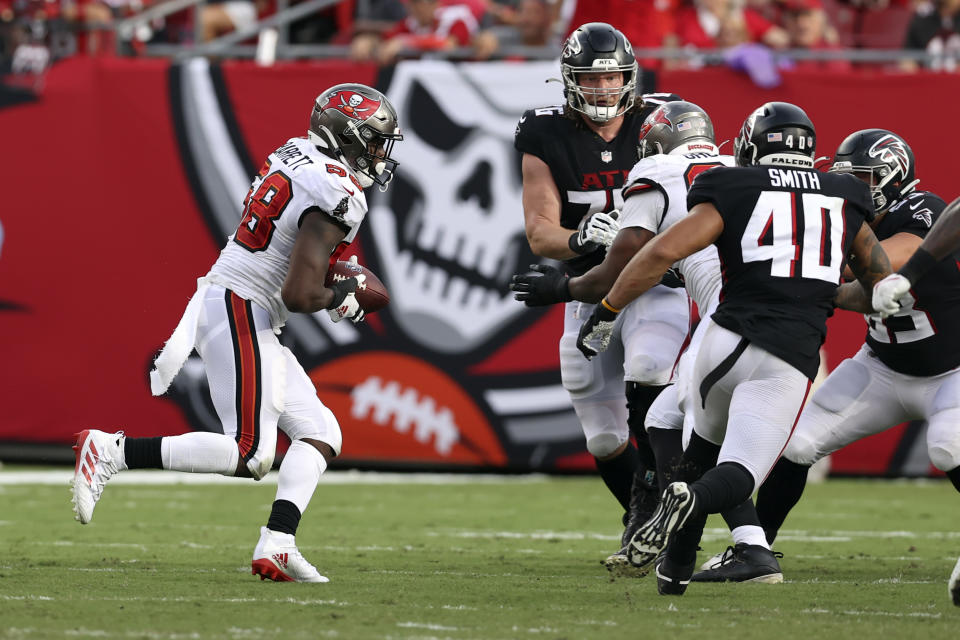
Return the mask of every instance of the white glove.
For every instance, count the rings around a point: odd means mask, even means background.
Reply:
[[[613,242],[620,228],[618,209],[610,212],[597,212],[581,219],[575,238],[571,238],[571,248],[576,252],[582,254],[591,252],[601,245],[609,247]]]
[[[334,322],[338,322],[345,318],[350,318],[353,323],[360,323],[364,318],[364,311],[359,304],[354,293],[348,293],[340,305],[332,309],[328,309],[328,313]]]
[[[898,273],[893,273],[876,284],[873,289],[872,300],[873,309],[884,318],[895,314],[901,310],[900,300],[909,292],[911,285],[908,279]]]
[[[360,323],[364,318],[365,312],[360,306],[355,295],[356,289],[363,287],[366,276],[362,273],[335,284],[330,287],[337,290],[335,298],[346,292],[342,300],[334,307],[327,310],[334,323],[346,318],[350,318],[353,323]],[[353,264],[358,264],[357,256],[353,255],[347,261]]]

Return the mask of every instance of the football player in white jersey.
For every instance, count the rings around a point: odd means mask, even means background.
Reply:
[[[622,191],[624,203],[620,215],[620,230],[602,263],[580,276],[569,278],[557,269],[539,266],[536,274],[515,276],[512,285],[518,299],[531,306],[554,303],[571,296],[575,300],[596,303],[606,293],[630,258],[654,236],[687,215],[686,194],[690,184],[700,173],[716,166],[733,166],[733,157],[719,155],[710,118],[699,106],[684,101],[662,103],[647,116],[639,132],[639,160],[630,171]],[[646,415],[645,424],[650,443],[656,455],[658,475],[666,476],[671,465],[680,455],[680,432],[684,423],[684,415],[678,400],[678,387],[683,387],[682,378],[658,395]],[[688,291],[703,315],[709,314],[717,304],[720,288],[720,266],[715,247],[711,246],[675,264],[674,278],[682,274]],[[649,568],[636,569],[629,564],[625,546],[635,529],[653,511],[656,501],[636,499],[649,496],[648,492],[634,490],[621,550],[607,558],[605,563],[610,570],[625,575],[644,575]],[[625,345],[632,344],[631,334],[644,331],[642,325],[631,321],[629,310],[617,327]]]
[[[203,360],[214,406],[222,424],[223,433],[195,432],[170,437],[136,438],[90,429],[78,434],[73,495],[74,510],[79,521],[88,524],[108,478],[123,469],[158,468],[261,479],[273,465],[279,427],[292,441],[279,469],[278,487],[271,513],[253,553],[252,574],[277,581],[328,582],[297,550],[294,537],[301,517],[329,460],[340,453],[342,438],[337,418],[317,397],[315,387],[290,350],[280,344],[277,336],[289,312],[311,313],[326,309],[335,323],[346,317],[357,323],[364,316],[354,294],[359,280],[352,278],[324,286],[328,266],[355,237],[368,209],[363,189],[375,185],[385,190],[398,164],[390,156],[393,144],[401,138],[396,110],[382,93],[359,83],[333,86],[316,97],[307,137],[292,138],[268,156],[243,203],[242,220],[207,275],[198,280],[198,287],[177,327],[157,359],[150,378],[153,395],[164,393],[194,347]]]

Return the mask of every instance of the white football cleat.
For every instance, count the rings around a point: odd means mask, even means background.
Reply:
[[[715,569],[722,565],[728,556],[727,550],[714,555],[709,558],[700,565],[699,571],[707,571]]]
[[[101,495],[106,482],[116,473],[126,468],[123,445],[125,437],[122,431],[113,434],[91,429],[82,431],[77,436],[77,441],[73,448],[76,453],[75,473],[72,483],[72,501],[75,518],[83,524],[90,523],[95,506]]]
[[[261,526],[261,535],[253,555],[252,568],[252,575],[259,575],[262,580],[325,583],[330,580],[319,573],[317,569],[305,559],[296,547],[294,535],[276,532]]]

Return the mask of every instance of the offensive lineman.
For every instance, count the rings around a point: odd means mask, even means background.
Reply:
[[[336,417],[319,401],[314,386],[294,356],[276,337],[290,312],[312,313],[326,308],[334,322],[348,318],[357,323],[364,316],[354,294],[359,282],[353,277],[324,287],[328,266],[355,237],[368,209],[363,189],[375,184],[385,190],[398,164],[390,156],[394,142],[402,140],[395,109],[382,93],[359,83],[333,86],[316,97],[307,137],[293,138],[268,156],[244,201],[241,222],[207,275],[198,280],[198,288],[150,375],[153,395],[162,395],[195,346],[204,363],[212,398],[224,433],[194,432],[171,437],[133,438],[86,429],[78,435],[73,495],[75,518],[86,525],[109,477],[124,469],[157,468],[260,479],[273,467],[278,427],[290,437],[290,446],[280,466],[276,499],[253,554],[252,573],[275,581],[328,582],[298,551],[295,541],[297,526],[330,459],[340,453],[342,436]]]
[[[844,174],[820,174],[813,169],[815,130],[807,115],[795,105],[771,101],[749,115],[735,141],[736,168],[717,167],[701,175],[690,188],[687,202],[690,214],[646,245],[631,261],[581,331],[577,344],[588,351],[605,348],[620,308],[657,282],[670,265],[714,243],[724,268],[721,304],[708,320],[694,366],[694,430],[676,471],[680,481],[670,484],[654,516],[638,530],[631,541],[630,562],[637,565],[655,562],[660,594],[683,594],[695,569],[696,551],[707,516],[743,504],[773,465],[787,441],[819,365],[819,352],[847,256],[860,283],[850,283],[861,293],[854,306],[869,310],[866,292],[890,272],[889,262],[867,223],[874,211],[866,184]]]
[[[686,198],[690,184],[700,173],[717,166],[734,166],[733,156],[719,155],[711,119],[699,106],[685,101],[663,103],[648,115],[639,133],[639,161],[632,169],[623,188],[623,206],[620,217],[620,230],[603,261],[580,276],[570,278],[561,270],[551,267],[540,267],[536,274],[514,276],[511,287],[516,291],[516,298],[531,306],[556,303],[567,298],[595,303],[608,291],[631,257],[656,235],[687,215]],[[659,465],[671,466],[678,461],[666,459],[669,454],[661,445],[664,439],[674,437],[684,426],[684,412],[678,399],[678,388],[683,387],[689,368],[682,363],[692,362],[702,332],[697,332],[680,361],[677,383],[668,387],[656,398],[645,417],[648,436]],[[674,271],[683,277],[685,286],[704,317],[708,317],[719,302],[721,268],[715,247],[710,246],[681,261]],[[630,515],[620,550],[606,559],[605,564],[613,572],[628,575],[646,574],[649,566],[636,570],[628,562],[626,546],[635,529],[649,518],[656,503],[637,504],[635,499],[631,504]],[[658,484],[661,492],[670,481],[658,472]]]
[[[654,93],[635,99],[639,69],[630,44],[621,32],[606,23],[586,23],[573,32],[564,47],[560,62],[566,105],[528,110],[519,120],[514,145],[522,155],[523,203],[526,235],[534,255],[563,261],[567,274],[580,275],[603,260],[605,250],[617,233],[621,186],[638,158],[636,143],[645,116],[658,104],[675,96]],[[631,307],[623,322],[631,328],[610,352],[590,363],[584,360],[575,347],[577,332],[593,306],[566,298],[564,329],[559,348],[562,381],[582,425],[588,450],[593,456],[602,479],[624,509],[626,522],[634,476],[639,471],[643,488],[654,481],[656,464],[642,425],[647,409],[671,378],[673,368],[688,331],[689,315],[687,296],[683,290],[659,286]],[[630,431],[638,438],[638,449],[629,442]],[[677,436],[672,448],[678,456],[681,442]],[[624,401],[624,379],[626,383],[626,408]]]

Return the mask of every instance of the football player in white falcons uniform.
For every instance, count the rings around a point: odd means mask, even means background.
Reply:
[[[568,278],[556,268],[540,267],[537,274],[515,276],[513,284],[518,299],[530,305],[547,304],[562,300],[569,294],[575,300],[597,302],[604,296],[628,260],[653,237],[687,215],[686,194],[690,184],[700,173],[717,166],[734,166],[733,157],[719,155],[710,118],[699,106],[684,101],[662,103],[647,116],[639,131],[639,160],[630,171],[622,191],[623,205],[620,215],[620,230],[602,263],[580,276]],[[658,470],[670,467],[679,453],[679,447],[662,446],[662,441],[674,438],[684,424],[684,414],[679,405],[678,387],[683,387],[682,368],[678,384],[669,386],[656,397],[646,415],[645,424],[650,443],[656,454]],[[682,286],[678,278],[682,275],[687,289],[703,314],[710,314],[718,302],[721,284],[720,266],[715,247],[711,246],[679,262],[673,275],[675,285]],[[605,565],[615,573],[640,576],[647,573],[649,567],[635,568],[630,565],[625,547],[636,527],[652,513],[657,501],[650,501],[647,492],[633,490],[629,516],[620,551],[607,558]],[[645,330],[642,325],[621,320],[618,329],[625,343],[630,343],[630,334]],[[692,342],[687,355],[695,348]]]
[[[326,308],[334,323],[346,317],[357,323],[364,316],[354,294],[359,283],[355,277],[324,286],[329,264],[354,237],[368,210],[363,189],[375,185],[385,190],[398,164],[390,156],[393,144],[401,138],[396,110],[382,93],[362,84],[341,84],[324,91],[315,100],[307,137],[293,138],[268,156],[245,199],[240,223],[207,275],[198,280],[198,287],[177,327],[157,359],[150,378],[153,395],[163,394],[194,347],[203,360],[214,406],[221,421],[223,433],[195,432],[170,437],[132,438],[91,429],[78,434],[73,495],[74,510],[80,523],[89,523],[107,480],[122,469],[157,468],[260,479],[273,467],[278,427],[292,440],[280,466],[276,499],[253,554],[252,574],[277,581],[328,582],[297,550],[294,537],[301,517],[329,460],[340,453],[342,438],[337,418],[318,398],[313,384],[290,350],[280,344],[277,336],[289,312],[312,313]]]

